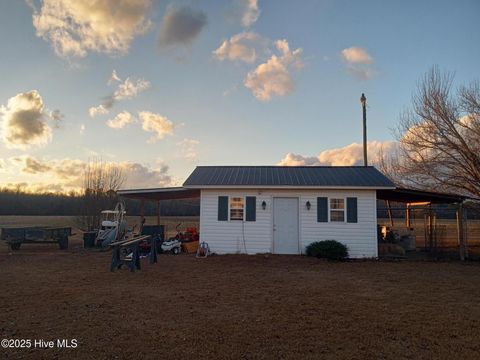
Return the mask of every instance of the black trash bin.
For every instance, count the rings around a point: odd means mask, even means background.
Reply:
[[[96,231],[87,231],[89,232],[84,232],[83,237],[84,244],[84,248],[93,248],[95,245]]]

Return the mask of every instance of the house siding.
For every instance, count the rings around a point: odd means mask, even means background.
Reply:
[[[304,253],[307,245],[315,241],[331,239],[338,241],[348,246],[350,258],[378,257],[376,222],[376,190],[258,190],[201,189],[200,218],[200,240],[208,243],[212,251],[219,254],[234,253],[273,253],[273,197],[293,197],[299,199],[299,240],[301,252]],[[358,223],[317,222],[317,197],[342,198],[357,197]],[[232,221],[218,221],[218,196],[256,196],[256,221],[252,222]],[[307,210],[305,205],[308,200],[311,204],[311,209]],[[261,206],[264,200],[267,206],[264,211]]]

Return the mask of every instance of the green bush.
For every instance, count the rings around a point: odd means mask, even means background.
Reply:
[[[347,247],[343,244],[335,240],[325,240],[323,241],[313,242],[306,247],[306,255],[319,258],[324,258],[332,260],[345,260],[348,256],[348,251]]]

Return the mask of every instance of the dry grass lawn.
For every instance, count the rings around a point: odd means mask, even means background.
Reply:
[[[188,255],[160,255],[158,264],[150,265],[144,259],[141,271],[133,273],[123,270],[113,273],[109,272],[110,253],[82,249],[78,238],[68,251],[59,251],[55,245],[26,245],[19,251],[11,253],[4,244],[0,244],[0,272],[2,287],[0,294],[0,337],[22,339],[78,339],[77,349],[2,349],[2,355],[8,359],[40,359],[45,358],[78,359],[240,359],[316,359],[320,358],[377,359],[395,359],[480,358],[480,308],[480,264],[447,262],[356,262],[332,263],[299,256],[214,256],[202,260]]]

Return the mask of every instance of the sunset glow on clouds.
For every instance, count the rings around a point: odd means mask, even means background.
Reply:
[[[20,187],[34,191],[68,191],[79,187],[82,172],[91,157],[119,166],[130,174],[126,187],[149,187],[170,186],[181,183],[196,165],[354,165],[363,163],[360,94],[367,95],[369,158],[371,164],[397,148],[392,134],[402,109],[411,103],[411,94],[420,75],[432,65],[455,72],[460,84],[479,77],[477,60],[480,56],[480,49],[471,46],[480,7],[476,2],[456,2],[456,12],[452,14],[450,2],[438,1],[434,11],[422,2],[407,4],[390,3],[373,14],[363,3],[321,2],[313,0],[298,2],[270,2],[259,0],[238,0],[190,2],[139,0],[27,0],[3,2],[0,14],[2,60],[0,64],[0,186]],[[458,129],[471,135],[475,121],[465,118]],[[437,21],[443,15],[451,17],[452,26]]]
[[[52,130],[47,120],[52,120],[52,116],[45,110],[43,100],[39,93],[35,90],[18,94],[10,98],[6,106],[0,107],[0,113],[2,117],[2,137],[4,142],[7,147],[26,149],[32,146],[42,146],[47,144],[52,138]]]
[[[288,153],[277,165],[290,166],[350,166],[363,165],[363,144],[359,143],[353,143],[346,146],[322,151],[316,156],[304,156],[292,153]],[[392,153],[396,150],[398,145],[395,141],[388,141],[384,142],[372,141],[367,144],[368,160],[370,165],[378,164],[383,154],[388,155]]]
[[[92,0],[79,1],[75,0],[44,0],[40,8],[34,7],[33,22],[37,35],[50,42],[56,53],[60,56],[70,56],[85,57],[89,51],[122,54],[127,52],[134,37],[143,34],[151,28],[152,24],[147,18],[147,13],[151,5],[151,0],[104,0],[100,1]]]

